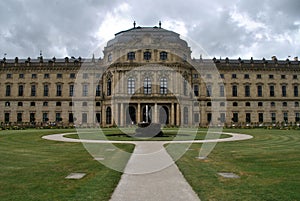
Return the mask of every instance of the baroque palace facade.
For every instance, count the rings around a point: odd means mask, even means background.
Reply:
[[[299,92],[300,64],[297,58],[293,60],[277,60],[275,56],[270,60],[218,59],[192,59],[190,48],[185,40],[180,39],[179,34],[157,27],[137,27],[117,33],[114,39],[110,40],[104,50],[104,57],[100,59],[91,58],[87,59],[80,58],[45,59],[41,56],[36,59],[5,59],[1,61],[0,78],[0,122],[8,124],[23,124],[42,125],[51,123],[68,125],[73,124],[77,125],[126,126],[142,122],[158,122],[166,125],[177,126],[205,126],[209,124],[218,125],[276,123],[295,123],[300,121]]]

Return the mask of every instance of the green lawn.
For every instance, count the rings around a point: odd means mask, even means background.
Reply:
[[[296,201],[300,200],[300,131],[292,130],[276,130],[256,129],[242,130],[235,129],[224,131],[237,132],[254,135],[254,139],[243,141],[218,143],[216,147],[206,160],[197,160],[201,144],[193,144],[190,150],[176,163],[188,181],[203,201],[209,200],[224,201],[252,200],[259,201]],[[229,179],[223,178],[217,175],[218,172],[231,172],[235,173],[241,177],[240,179]]]
[[[0,201],[23,201],[37,200],[50,201],[57,200],[61,201],[84,200],[109,200],[110,197],[120,178],[121,174],[104,166],[98,162],[94,160],[92,156],[85,150],[82,144],[78,143],[69,143],[48,141],[41,139],[41,136],[48,134],[68,132],[75,130],[23,130],[21,131],[0,131]],[[66,180],[65,177],[73,172],[82,172],[87,173],[87,176],[80,180]],[[129,152],[132,152],[134,145],[115,145]]]

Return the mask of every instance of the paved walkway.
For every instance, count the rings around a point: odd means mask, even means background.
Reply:
[[[64,137],[64,136],[72,133],[66,133],[64,134],[58,134],[45,136],[42,138],[49,140],[69,142],[96,143],[129,143],[137,145],[126,166],[120,181],[111,198],[111,201],[180,201],[199,201],[199,198],[185,179],[169,154],[168,154],[163,145],[167,143],[193,143],[216,142],[220,142],[244,140],[251,139],[250,135],[226,133],[232,137],[221,139],[200,140],[190,141],[145,141],[147,142],[140,141],[117,141],[95,140],[73,139]]]

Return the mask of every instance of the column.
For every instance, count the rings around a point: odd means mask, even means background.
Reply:
[[[121,105],[120,110],[120,126],[123,127],[124,125],[124,120],[126,117],[124,115],[124,104],[123,103],[119,104]]]
[[[181,122],[180,113],[180,107],[178,103],[176,106],[176,122],[177,120],[176,125],[178,126],[182,125],[181,124],[180,120]]]
[[[191,126],[193,125],[193,110],[192,103],[188,104],[191,105],[187,108],[189,108],[189,116],[188,125]]]
[[[170,121],[171,125],[174,125],[175,124],[174,119],[174,114],[175,116],[174,111],[174,103],[172,103],[171,106],[170,118],[171,122]]]
[[[158,111],[157,103],[155,103],[154,108],[154,123],[158,123],[158,112],[157,109]]]
[[[141,122],[141,107],[140,103],[138,103],[137,112],[137,123]]]

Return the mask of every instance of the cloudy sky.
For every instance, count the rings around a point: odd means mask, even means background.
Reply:
[[[109,39],[113,38],[115,33],[133,27],[134,19],[138,26],[158,26],[158,22],[162,20],[162,27],[180,33],[183,38],[189,41],[193,52],[193,57],[199,57],[202,48],[206,51],[209,57],[236,58],[240,57],[246,59],[253,57],[258,59],[269,58],[274,55],[281,59],[285,59],[289,56],[293,57],[300,56],[300,0],[294,0],[187,0],[183,1],[173,0],[91,0],[1,0],[0,5],[1,9],[0,16],[0,57],[13,58],[17,56],[21,58],[38,57],[41,49],[44,57],[50,58],[54,57],[76,56],[87,57],[93,53],[98,57],[102,54],[95,49],[103,46]]]

